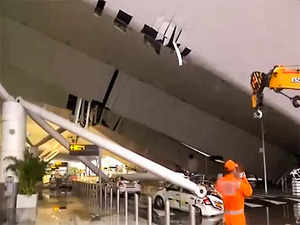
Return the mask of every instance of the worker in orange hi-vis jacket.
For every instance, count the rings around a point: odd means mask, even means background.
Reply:
[[[244,172],[240,173],[238,170],[238,164],[231,160],[229,160],[224,165],[226,174],[222,177],[217,180],[216,184],[216,188],[218,192],[222,195],[224,206],[224,217],[226,225],[246,225],[246,221],[244,211],[244,201],[245,197],[250,197],[253,191],[251,186],[247,180]]]

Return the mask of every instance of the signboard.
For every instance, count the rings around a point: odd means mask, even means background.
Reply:
[[[75,144],[71,144],[70,147],[70,151],[73,152],[80,152],[85,150],[85,148],[86,150],[85,145]]]
[[[89,145],[75,144],[71,144],[70,147],[70,155],[85,156],[94,156],[94,155],[98,156],[99,154],[99,147],[95,145]]]
[[[57,161],[51,165],[50,168],[53,170],[57,169],[61,167],[68,167],[68,162],[65,162]]]

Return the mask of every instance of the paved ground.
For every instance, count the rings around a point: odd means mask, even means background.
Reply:
[[[251,198],[246,200],[246,204],[245,209],[248,225],[258,225],[262,224],[269,225],[275,225],[296,224],[300,223],[300,199],[289,196],[284,197],[280,196],[272,195],[267,196],[263,195],[255,195]],[[81,203],[79,199],[75,198],[70,198],[67,202],[67,209],[52,214],[53,220],[48,224],[68,224],[72,225],[83,224],[93,224],[97,225],[108,224],[116,224],[120,225],[125,224],[124,211],[122,205],[124,205],[123,199],[121,199],[121,212],[119,217],[114,213],[111,217],[108,209],[106,217],[105,215],[101,221],[102,222],[96,221],[92,222],[91,217],[85,205]],[[171,224],[182,225],[189,225],[189,214],[175,210],[171,210]],[[197,225],[215,225],[222,224],[222,217],[217,217],[205,218],[197,217]],[[160,211],[154,210],[153,215],[153,222],[160,225],[163,225],[165,220],[165,215],[164,211]],[[146,224],[147,218],[147,208],[144,204],[140,204],[139,213],[140,217],[139,224]],[[135,224],[133,217],[134,211],[134,203],[132,197],[129,201],[129,225]],[[44,205],[44,208],[48,208],[48,210],[44,210],[40,209],[39,217],[41,222],[45,217],[41,215],[44,213],[48,214],[50,209]],[[72,215],[71,220],[69,217],[69,224],[66,216],[62,215]],[[62,203],[62,200],[58,201]],[[56,223],[52,222],[56,220]],[[59,218],[64,218],[63,220]]]
[[[279,225],[296,224],[300,224],[300,199],[290,196],[284,197],[274,196],[276,195],[268,196],[255,195],[251,198],[246,200],[245,207],[245,212],[247,220],[247,225]],[[171,218],[173,224],[177,224],[188,225],[188,215],[185,213],[177,211],[172,211],[176,213]],[[211,218],[198,218],[198,224],[205,225],[217,225],[222,224],[222,217],[213,217]],[[163,220],[159,224],[163,225]]]
[[[134,203],[133,198],[129,199],[129,210],[128,223],[126,223],[124,212],[124,201],[121,197],[121,211],[120,215],[116,215],[115,204],[115,199],[112,212],[108,207],[101,220],[93,220],[93,217],[86,201],[73,196],[50,197],[48,194],[44,195],[44,200],[39,202],[39,206],[37,214],[37,218],[36,222],[16,223],[19,225],[31,225],[35,224],[40,225],[120,225],[131,225],[135,224],[134,217]],[[246,214],[248,225],[261,225],[259,224],[273,225],[300,224],[300,199],[298,198],[287,195],[273,195],[256,194],[251,198],[246,200],[245,212]],[[176,225],[189,225],[189,214],[175,210],[171,210],[171,224]],[[199,215],[197,219],[197,225],[217,225],[222,224],[222,217],[201,218]],[[153,215],[153,224],[164,225],[165,217],[164,211],[160,211],[154,210]],[[142,225],[147,224],[147,209],[146,205],[141,203],[139,210],[139,224]],[[24,216],[30,216],[34,212],[29,210],[20,212]],[[14,225],[11,223],[6,222],[1,224],[10,225]]]
[[[260,224],[300,224],[300,200],[298,197],[282,194],[284,195],[277,195],[273,194],[269,195],[261,194],[263,195],[255,195],[251,198],[246,201],[246,212],[247,220],[249,225]]]

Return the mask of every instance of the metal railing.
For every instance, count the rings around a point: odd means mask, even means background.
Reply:
[[[106,149],[111,152],[133,163],[165,180],[175,184],[192,192],[199,196],[201,194],[198,185],[183,177],[171,170],[148,159],[128,149],[121,146],[117,143],[109,139],[102,135],[98,135],[91,132],[86,129],[79,127],[74,123],[70,122],[69,120],[59,116],[25,100],[19,97],[15,100],[22,105],[28,114],[38,122],[44,129],[48,127],[47,132],[68,149],[69,144],[64,138],[64,137],[54,130],[45,120],[54,123],[67,130],[81,137],[102,148]],[[2,85],[0,82],[0,98],[6,101],[15,101],[14,97],[10,95]]]
[[[56,124],[63,128],[72,132],[103,148],[104,148],[117,155],[164,179],[165,180],[175,184],[197,194],[199,197],[200,193],[200,189],[198,185],[183,177],[171,170],[152,161],[137,154],[130,150],[125,148],[101,135],[98,135],[80,127],[64,118],[57,115],[27,101],[19,97],[15,100],[20,103],[31,117],[44,124],[42,127],[51,127],[45,120]],[[75,191],[80,195],[88,200],[89,207],[91,210],[96,212],[96,215],[101,215],[103,205],[102,202],[102,186],[98,184],[75,182],[73,186]],[[62,136],[57,134],[53,128],[46,131],[67,148],[69,144]],[[11,96],[0,83],[0,98],[1,98],[7,101],[15,101],[14,97]],[[150,196],[148,196],[148,224],[152,224],[152,200]],[[190,216],[191,224],[195,224],[195,208],[191,204]],[[120,191],[117,189],[117,213],[120,213]],[[128,193],[125,191],[125,199],[126,205],[125,214],[128,215]],[[166,223],[170,221],[170,213],[166,214]],[[170,204],[166,204],[166,212],[169,212]],[[106,206],[107,194],[106,192],[104,201]],[[134,211],[138,220],[138,210]],[[135,207],[138,209],[139,201],[136,201],[137,206]],[[112,205],[112,197],[111,198],[111,207]],[[112,196],[112,190],[110,195]]]
[[[94,183],[78,182],[73,182],[73,192],[81,199],[87,203],[89,211],[96,216],[100,216],[101,211],[100,204],[100,186]]]
[[[175,184],[192,192],[199,196],[201,195],[199,186],[193,182],[188,179],[169,169],[146,158],[124,147],[102,135],[98,135],[86,129],[80,127],[66,119],[46,110],[19,97],[16,99],[30,114],[35,114],[48,121],[54,123],[67,130],[93,143],[101,148],[103,148],[120,157],[133,163],[142,168],[171,183]]]
[[[123,213],[125,220],[125,224],[129,224],[128,218],[129,216],[128,193],[126,190],[124,193],[124,204],[120,203],[120,189],[114,189],[110,186],[104,184],[100,186],[98,183],[90,183],[75,181],[77,182],[73,182],[73,189],[75,193],[79,197],[87,202],[89,211],[96,216],[102,217],[103,216],[111,216],[114,214],[120,215],[119,214]],[[146,219],[147,221],[147,225],[152,225],[153,217],[153,211],[152,196],[145,196],[147,200],[147,215]],[[139,225],[139,205],[141,199],[137,193],[134,193],[134,219],[135,225]],[[170,208],[170,201],[167,199],[165,202],[165,225],[171,225]],[[196,211],[194,206],[190,204],[189,209],[189,215],[190,225],[196,225]],[[103,202],[101,202],[100,197],[101,193],[103,193]],[[114,193],[117,196],[114,200]],[[119,209],[122,207],[122,210]]]

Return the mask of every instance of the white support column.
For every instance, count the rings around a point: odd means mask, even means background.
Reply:
[[[11,171],[6,171],[6,168],[11,162],[7,160],[3,160],[7,157],[10,156],[16,157],[18,159],[23,159],[24,155],[26,135],[26,114],[24,109],[22,105],[14,101],[7,101],[3,103],[2,116],[2,145],[1,160],[0,167],[1,165],[0,179],[0,183],[4,183],[7,176],[13,176],[15,181],[18,181],[16,175]]]

